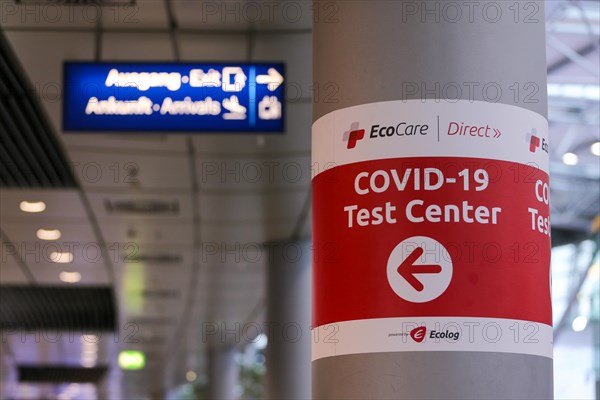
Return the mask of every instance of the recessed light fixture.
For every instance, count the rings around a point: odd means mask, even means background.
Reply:
[[[572,327],[575,332],[580,332],[584,330],[586,328],[588,321],[587,317],[580,315],[574,319],[572,323]]]
[[[197,373],[195,371],[189,370],[191,371],[187,371],[186,376],[186,380],[191,383],[195,381],[196,381],[197,377]]]
[[[579,160],[577,155],[574,153],[570,152],[563,154],[562,160],[564,164],[571,166],[577,165]]]
[[[98,354],[98,343],[99,337],[95,335],[81,335],[80,341],[82,345],[81,356],[80,362],[83,367],[89,368],[93,367],[97,364]]]
[[[60,280],[66,283],[76,283],[80,281],[81,279],[81,274],[78,272],[70,272],[64,271],[59,274],[59,276]]]
[[[600,157],[600,141],[597,141],[591,145],[591,152],[596,156]]]
[[[52,252],[50,255],[50,261],[56,263],[69,263],[73,262],[74,257],[72,253],[70,252]]]
[[[20,206],[21,211],[31,213],[37,213],[42,212],[46,209],[46,205],[44,202],[40,201],[33,202],[25,201],[21,201]]]
[[[45,229],[38,229],[36,233],[37,238],[41,240],[48,240],[46,241],[58,240],[61,236],[61,234],[60,230],[56,229],[49,230]]]
[[[96,361],[95,359],[91,360],[86,359],[82,359],[80,362],[83,367],[86,368],[92,368],[96,366]]]

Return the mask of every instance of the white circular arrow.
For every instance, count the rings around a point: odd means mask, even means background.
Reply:
[[[440,296],[449,286],[453,272],[452,261],[448,252],[442,244],[432,238],[421,236],[416,236],[407,239],[398,244],[393,250],[388,260],[387,269],[388,282],[393,291],[401,298],[414,303],[422,303],[430,301]]]

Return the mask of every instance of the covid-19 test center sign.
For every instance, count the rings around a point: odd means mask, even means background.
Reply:
[[[89,63],[67,62],[64,66],[64,81],[63,128],[67,132],[103,131],[142,132],[160,131],[167,132],[284,132],[284,80],[285,73],[283,64],[255,64],[221,63],[205,64],[189,63]]]
[[[410,100],[375,103],[340,109],[318,119],[313,126],[313,162],[317,173],[313,180],[314,290],[313,335],[313,360],[354,354],[426,351],[488,352],[526,354],[552,358],[552,320],[550,290],[550,253],[548,123],[544,117],[532,111],[509,105],[469,101]]]

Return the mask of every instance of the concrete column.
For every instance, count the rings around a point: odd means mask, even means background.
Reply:
[[[235,359],[237,351],[234,346],[224,346],[220,347],[215,347],[208,350],[208,394],[207,398],[217,400],[227,400],[236,399],[235,389],[239,382],[239,367]]]
[[[283,243],[270,246],[268,276],[266,329],[269,337],[266,352],[267,381],[266,390],[266,397],[270,399],[308,399],[311,395],[311,341],[310,337],[311,309],[311,260],[312,254],[309,241],[294,243]]]
[[[544,2],[482,1],[393,1],[383,0],[361,1],[315,1],[314,8],[320,12],[315,20],[313,39],[314,53],[314,81],[318,86],[333,83],[337,88],[333,101],[315,101],[314,106],[314,121],[335,110],[357,105],[392,100],[445,98],[443,88],[449,84],[457,84],[464,89],[459,97],[466,100],[489,101],[483,86],[489,83],[503,90],[497,102],[529,109],[542,115],[547,116]],[[313,362],[313,398],[318,399],[501,399],[549,399],[553,398],[552,377],[552,359],[520,354],[473,352],[402,352],[362,354],[323,358]],[[415,83],[408,91],[406,83]],[[455,13],[457,7],[461,9],[461,16]]]
[[[17,398],[18,392],[18,375],[16,367],[14,360],[11,355],[6,354],[8,353],[3,353],[0,359],[0,399],[8,399]]]

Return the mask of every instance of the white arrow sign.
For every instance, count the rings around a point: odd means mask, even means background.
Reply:
[[[270,91],[274,91],[283,83],[284,79],[282,75],[274,68],[268,68],[268,75],[258,75],[256,78],[256,82],[259,84],[267,84]]]

